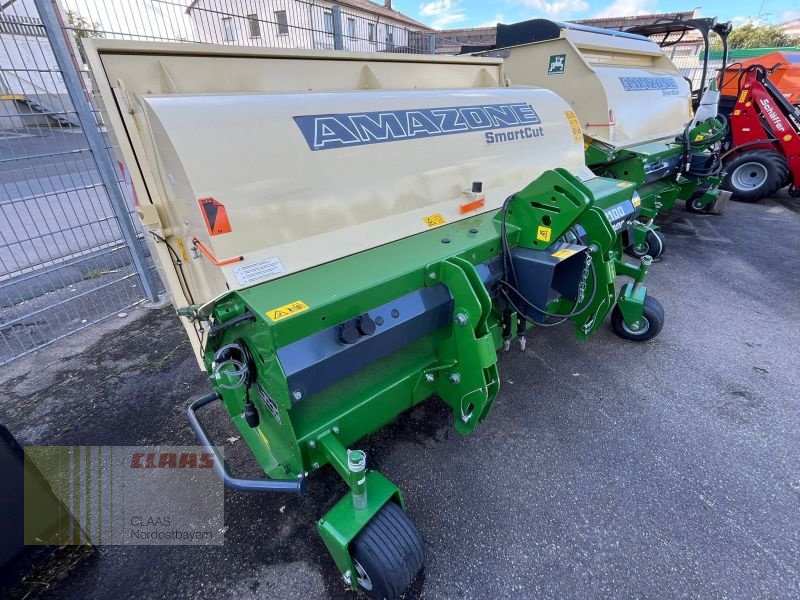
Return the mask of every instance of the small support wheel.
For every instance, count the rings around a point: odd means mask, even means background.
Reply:
[[[400,598],[422,567],[424,560],[424,545],[418,530],[400,506],[394,502],[388,502],[362,530],[352,543],[351,550],[358,585],[371,599],[394,600]]]
[[[691,213],[700,214],[706,214],[710,212],[714,208],[715,202],[710,202],[706,204],[701,204],[702,193],[697,197],[686,200],[685,206],[687,211]]]
[[[660,231],[650,229],[646,234],[644,243],[640,245],[633,245],[626,249],[628,253],[637,258],[641,258],[646,255],[649,255],[653,258],[657,258],[662,255],[666,248],[665,237]]]
[[[622,338],[627,340],[640,342],[649,340],[657,336],[663,327],[665,316],[663,306],[655,299],[648,295],[645,297],[643,307],[643,317],[639,323],[633,326],[629,326],[625,321],[619,306],[615,306],[612,312],[611,319],[612,328],[617,335]]]

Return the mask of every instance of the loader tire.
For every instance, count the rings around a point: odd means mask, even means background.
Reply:
[[[418,530],[402,508],[396,503],[390,501],[371,519],[354,540],[351,547],[353,561],[356,571],[355,575],[359,586],[370,599],[395,600],[401,597],[423,566],[424,558],[424,545]]]
[[[631,329],[625,322],[621,311],[618,305],[614,307],[611,317],[611,324],[614,331],[619,337],[627,340],[640,342],[649,340],[657,336],[660,332],[663,326],[665,318],[664,310],[661,304],[654,298],[648,295],[644,298],[642,326],[636,330]]]
[[[733,199],[745,202],[756,202],[775,193],[779,189],[785,185],[789,171],[785,158],[779,153],[769,150],[753,150],[739,154],[725,166],[726,174],[721,187],[731,192]]]

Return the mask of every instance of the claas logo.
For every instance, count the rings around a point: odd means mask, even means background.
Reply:
[[[214,236],[229,233],[232,231],[231,225],[224,205],[213,198],[209,197],[199,199],[199,203],[208,232],[209,236]]]

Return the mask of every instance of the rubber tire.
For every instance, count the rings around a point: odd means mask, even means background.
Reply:
[[[741,153],[725,165],[726,175],[721,185],[722,189],[730,191],[733,199],[745,202],[756,202],[775,193],[779,189],[784,186],[789,171],[787,163],[783,155],[771,150],[754,150]],[[749,190],[736,190],[732,184],[732,176],[737,167],[749,162],[756,162],[762,164],[768,172],[765,182],[760,187]]]
[[[663,327],[665,316],[664,310],[661,304],[653,297],[647,295],[644,300],[643,311],[643,316],[649,326],[640,333],[635,333],[628,330],[624,327],[624,319],[621,311],[618,305],[614,307],[611,317],[611,322],[614,332],[621,338],[632,341],[641,342],[649,340],[657,336]]]
[[[666,248],[665,237],[661,232],[655,230],[651,230],[646,233],[645,242],[647,249],[644,253],[637,252],[633,245],[625,249],[628,254],[637,258],[641,258],[648,254],[653,258],[657,258],[663,254]],[[651,250],[656,247],[659,251],[655,254],[651,254]]]
[[[367,574],[372,584],[372,590],[362,589],[369,598],[384,600],[395,600],[401,597],[423,566],[424,558],[424,545],[417,528],[399,505],[389,501],[366,525],[352,543],[351,550],[353,559],[358,562]]]
[[[685,209],[689,212],[695,214],[707,214],[714,208],[715,202],[712,202],[704,206],[699,208],[694,206],[694,201],[700,198],[690,198],[685,201]],[[701,193],[700,197],[703,195]]]

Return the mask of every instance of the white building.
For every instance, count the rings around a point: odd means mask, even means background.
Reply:
[[[404,52],[433,52],[433,29],[393,9],[391,0],[379,4],[366,0],[341,0],[334,2],[315,0],[193,0],[186,10],[191,19],[196,39],[201,42],[290,48],[335,49],[358,51]]]
[[[40,20],[33,0],[0,0],[0,130],[11,130],[34,126],[55,124],[68,125],[77,124],[76,116],[71,112],[71,104],[53,53]]]

